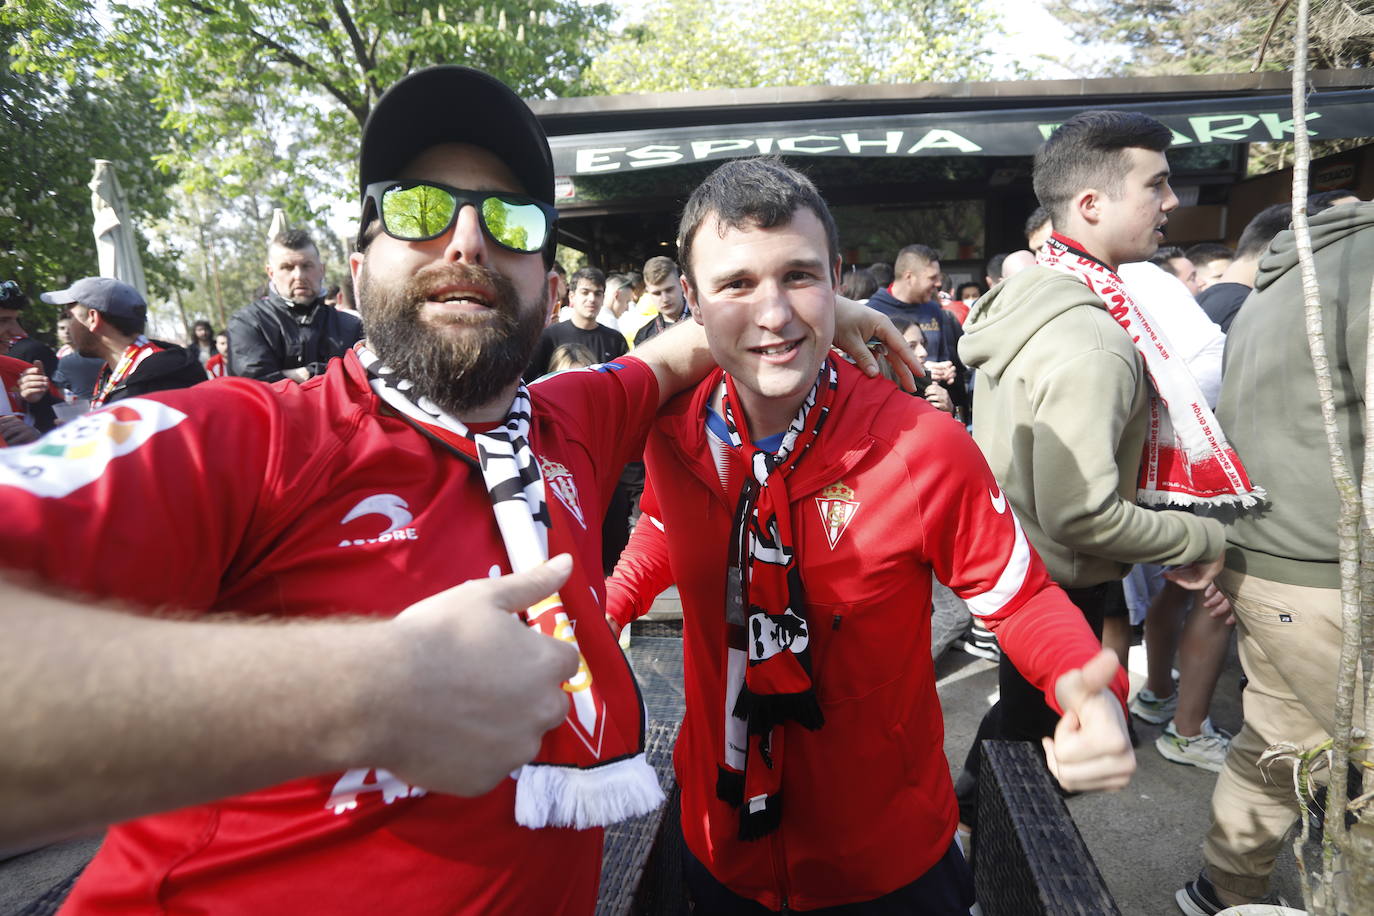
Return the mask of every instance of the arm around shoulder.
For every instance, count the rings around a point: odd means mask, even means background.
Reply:
[[[0,662],[7,674],[0,684],[0,708],[23,712],[0,717],[0,849],[56,838],[143,814],[196,804],[297,778],[357,767],[381,767],[428,789],[470,795],[484,793],[537,753],[543,733],[563,720],[568,704],[560,685],[578,669],[576,650],[531,631],[513,614],[552,592],[565,580],[572,565],[565,555],[525,574],[470,582],[426,599],[389,621],[325,622],[188,622],[133,616],[42,592],[14,581],[0,580]]]

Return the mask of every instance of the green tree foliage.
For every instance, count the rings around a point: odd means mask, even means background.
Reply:
[[[604,92],[657,92],[718,88],[889,83],[931,80],[946,81],[987,78],[991,58],[980,38],[996,24],[982,0],[779,0],[766,4],[737,0],[657,0],[646,9],[643,20],[622,30],[593,65],[588,78]]]
[[[181,261],[179,297],[187,317],[219,318],[245,304],[261,283],[266,231],[274,208],[283,208],[291,225],[309,229],[320,241],[333,280],[343,279],[342,251],[323,224],[329,203],[355,198],[354,169],[362,124],[382,92],[408,71],[439,63],[466,63],[489,71],[526,96],[570,95],[583,90],[583,73],[614,12],[608,4],[570,0],[442,0],[43,0],[3,0],[4,41],[17,67],[40,84],[66,87],[77,73],[98,78],[96,99],[120,118],[143,125],[140,137],[157,136],[138,156],[96,150],[90,137],[53,134],[52,154],[137,161],[150,176],[149,161],[177,179],[172,211],[157,226],[176,241],[158,250]],[[140,178],[120,174],[130,197],[153,207]],[[4,83],[2,103],[36,97],[31,86]],[[98,131],[113,140],[123,136],[112,122]],[[462,110],[435,110],[434,117],[464,117]],[[137,97],[118,89],[122,81],[141,90]]]
[[[1104,44],[1120,50],[1094,58],[1099,65],[1082,75],[1181,75],[1291,69],[1295,27],[1295,7],[1283,0],[1090,0],[1049,0],[1048,9],[1067,25],[1080,44]],[[1308,62],[1313,69],[1338,69],[1374,66],[1374,0],[1313,0]],[[1265,173],[1290,164],[1292,142],[1251,144],[1249,173]],[[1313,157],[1342,151],[1369,142],[1362,138],[1327,141],[1313,140]],[[1061,61],[1072,68],[1073,61]]]
[[[1066,25],[1080,43],[1118,46],[1121,52],[1104,58],[1097,72],[1083,75],[1174,75],[1248,72],[1259,62],[1263,70],[1285,70],[1291,66],[1290,52],[1294,35],[1293,10],[1282,0],[1075,0],[1050,0],[1048,7]],[[1316,0],[1313,5],[1313,39],[1308,60],[1313,68],[1348,68],[1374,65],[1374,0]],[[1261,63],[1259,52],[1268,34],[1268,49]]]
[[[17,279],[30,293],[53,288],[98,271],[89,184],[95,157],[113,161],[138,225],[167,212],[165,192],[172,178],[154,167],[154,157],[165,149],[168,139],[153,99],[155,91],[143,74],[103,63],[109,48],[88,4],[7,0],[0,8],[0,46],[11,49],[0,61],[0,146],[7,169],[0,189],[0,251],[5,277]],[[151,285],[166,289],[174,273],[174,265],[165,259],[144,259]],[[46,330],[55,322],[55,311],[37,307],[25,319],[31,330]]]
[[[381,0],[278,0],[263,2],[215,0],[166,0],[113,5],[121,32],[147,36],[145,61],[159,84],[159,99],[181,141],[167,153],[167,162],[182,170],[192,188],[240,188],[254,182],[301,220],[310,216],[311,191],[352,196],[351,173],[362,124],[383,90],[409,71],[437,63],[467,63],[492,73],[526,96],[548,96],[574,93],[589,59],[586,49],[610,19],[610,7],[561,0],[519,4],[504,0]],[[462,117],[461,112],[435,112],[435,117]]]

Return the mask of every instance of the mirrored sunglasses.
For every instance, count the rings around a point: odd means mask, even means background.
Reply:
[[[469,203],[476,208],[483,230],[497,244],[514,252],[533,253],[542,250],[551,235],[557,220],[557,209],[544,202],[516,193],[470,191],[435,183],[414,181],[386,181],[369,184],[365,196],[380,216],[383,230],[392,237],[407,241],[425,241],[440,237],[452,228],[462,207]]]

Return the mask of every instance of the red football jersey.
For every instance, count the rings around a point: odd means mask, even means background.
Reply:
[[[54,584],[143,606],[280,616],[391,615],[429,595],[471,579],[507,573],[510,568],[480,472],[391,413],[383,414],[353,353],[304,386],[226,378],[189,389],[122,401],[68,424],[34,445],[0,452],[0,497],[7,509],[0,556],[4,565],[36,572]],[[76,886],[63,912],[355,913],[591,913],[598,885],[602,830],[525,829],[514,824],[514,779],[479,798],[457,798],[410,786],[384,770],[357,770],[304,779],[230,799],[115,826]],[[563,591],[589,590],[605,608],[599,528],[622,465],[637,455],[658,402],[657,384],[649,367],[629,357],[609,367],[557,375],[533,387],[532,445],[544,468],[553,529],[567,531],[577,567]],[[579,638],[613,638],[603,626],[580,633]],[[634,689],[627,666],[622,689]]]

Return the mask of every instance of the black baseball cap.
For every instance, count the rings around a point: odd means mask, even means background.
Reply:
[[[450,141],[468,143],[491,151],[509,167],[528,195],[554,206],[554,179],[552,159],[545,131],[526,103],[504,83],[484,72],[465,66],[441,65],[409,73],[384,93],[372,110],[364,126],[359,163],[359,198],[371,183],[394,178],[404,166],[427,148]],[[360,239],[367,224],[359,228]]]

